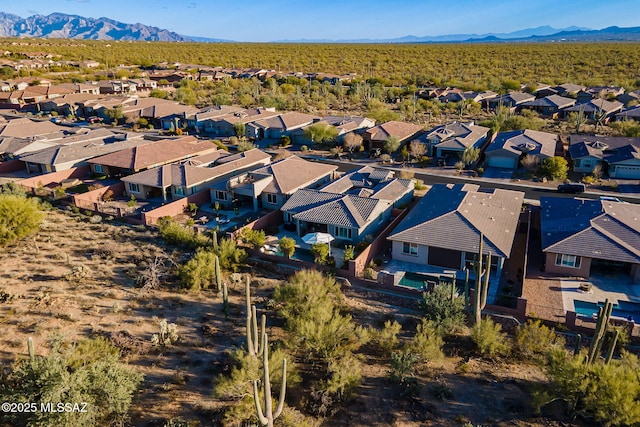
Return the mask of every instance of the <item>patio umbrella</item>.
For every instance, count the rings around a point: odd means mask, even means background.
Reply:
[[[307,244],[325,243],[329,244],[335,238],[331,234],[327,233],[317,232],[312,232],[314,233],[309,233],[302,237],[303,242]]]
[[[330,242],[335,239],[331,234],[327,233],[317,232],[312,232],[314,233],[309,233],[302,237],[303,242],[311,245],[319,243],[327,243],[329,251],[329,255],[331,255],[331,247]]]

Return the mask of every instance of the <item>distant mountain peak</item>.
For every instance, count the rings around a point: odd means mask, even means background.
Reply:
[[[136,40],[159,41],[192,41],[188,37],[163,29],[138,23],[132,24],[124,23],[107,18],[91,18],[55,12],[48,15],[34,15],[27,18],[23,18],[16,15],[0,12],[0,36],[9,37],[34,37],[57,38],[69,38],[103,40]]]

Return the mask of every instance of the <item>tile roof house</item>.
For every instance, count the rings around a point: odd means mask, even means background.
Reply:
[[[175,139],[162,139],[154,141],[149,141],[145,144],[94,158],[88,161],[94,173],[118,178],[136,173],[151,168],[187,159],[191,157],[214,153],[221,157],[227,154],[209,141],[201,141],[192,136]]]
[[[38,121],[27,118],[19,118],[17,119],[13,119],[0,124],[0,137],[33,138],[55,133],[57,134],[66,128],[55,124],[47,120],[43,121]]]
[[[414,180],[394,178],[395,172],[388,170],[366,166],[351,172],[317,190],[302,189],[295,192],[281,208],[285,222],[294,223],[299,236],[314,231],[320,231],[332,234],[336,239],[352,243],[357,243],[369,235],[374,235],[387,223],[393,207],[406,204],[411,201],[415,184]]]
[[[221,105],[223,106],[212,106],[201,109],[198,111],[188,114],[186,118],[188,129],[194,129],[200,132],[208,132],[209,130],[208,126],[212,121],[214,119],[223,116],[243,111],[244,109],[237,107]]]
[[[452,269],[460,271],[466,268],[470,269],[478,250],[480,234],[484,236],[484,254],[492,253],[492,270],[499,279],[505,260],[510,257],[525,193],[510,190],[494,189],[490,192],[480,192],[477,184],[435,184],[418,202],[387,238],[392,242],[392,259],[431,266],[437,269]]]
[[[418,135],[423,131],[423,127],[409,123],[397,121],[390,121],[372,127],[368,129],[362,134],[364,142],[365,149],[369,149],[382,148],[389,137],[394,137],[398,139],[400,143],[408,141]]]
[[[580,91],[577,94],[577,104],[585,103],[593,99],[600,98],[605,98],[610,96],[614,98],[624,93],[625,91],[624,87],[606,86],[593,86]]]
[[[535,156],[539,162],[547,158],[555,156],[559,145],[559,136],[555,134],[527,129],[514,131],[500,132],[492,142],[486,147],[485,154],[487,165],[491,167],[509,168],[514,169],[518,167],[521,158],[525,156]]]
[[[199,164],[195,163],[189,159],[179,163],[167,164],[142,171],[132,175],[122,178],[127,194],[139,199],[161,198],[165,201],[190,195],[205,189],[217,181],[227,179],[232,176],[240,174],[254,168],[268,164],[272,160],[269,155],[256,149],[236,154],[219,157],[213,164],[206,162]]]
[[[296,112],[288,112],[247,123],[246,126],[246,133],[258,139],[278,139],[285,135],[289,136],[295,130],[310,125],[319,119],[319,117],[307,114]]]
[[[573,168],[574,172],[592,173],[596,166],[600,167],[602,172],[611,178],[622,179],[640,179],[640,138],[594,136],[590,135],[570,135],[569,153],[573,162]]]
[[[326,192],[345,194],[351,194],[366,197],[381,199],[390,201],[394,207],[406,205],[412,201],[415,184],[414,180],[395,178],[395,172],[391,170],[371,167],[369,166],[364,166],[346,174],[322,187],[320,190]]]
[[[510,93],[501,95],[488,100],[488,105],[490,109],[495,109],[501,106],[514,110],[519,107],[524,103],[535,100],[535,96],[532,94],[521,92],[510,92]]]
[[[640,121],[640,105],[633,107],[616,114],[615,115],[617,121],[631,120]]]
[[[294,223],[299,237],[311,232],[323,232],[331,234],[338,240],[353,243],[357,243],[369,235],[373,236],[389,219],[391,208],[391,202],[384,200],[347,194],[332,193],[315,190],[301,189],[294,193],[281,208],[286,222]]]
[[[232,207],[234,199],[238,203],[242,204],[245,200],[253,205],[253,211],[258,211],[261,207],[272,210],[279,209],[297,190],[305,188],[317,188],[329,182],[338,166],[308,161],[294,155],[240,175],[235,176],[224,182],[220,182],[211,187],[211,200],[223,206]]]
[[[86,164],[89,159],[95,157],[140,145],[147,143],[142,134],[128,133],[116,133],[103,129],[99,129],[63,139],[60,144],[20,156],[19,160],[25,162],[28,173],[47,173],[65,170]]]
[[[468,123],[454,122],[449,124],[437,126],[418,139],[426,141],[427,151],[427,155],[440,158],[449,157],[454,157],[461,158],[464,151],[468,148],[482,148],[486,140],[489,128],[478,126],[471,122]]]
[[[529,109],[537,112],[543,116],[555,118],[560,117],[565,109],[572,106],[576,103],[576,99],[564,97],[559,95],[551,95],[545,97],[522,103],[521,106],[524,109]]]
[[[541,200],[541,227],[542,247],[546,260],[545,268],[547,272],[588,278],[591,274],[599,272],[609,274],[615,273],[628,275],[634,283],[640,283],[640,205],[600,200],[544,197]]]
[[[588,118],[592,120],[596,120],[598,114],[603,113],[607,119],[605,122],[613,115],[622,111],[624,105],[620,102],[616,101],[610,101],[600,98],[595,98],[583,103],[578,103],[572,107],[566,108],[565,112],[576,112],[583,111]]]
[[[205,132],[215,135],[224,136],[235,136],[234,124],[239,123],[247,124],[256,121],[277,116],[283,112],[276,112],[274,108],[266,108],[260,107],[258,108],[244,109],[208,120],[205,126]],[[249,128],[245,127],[245,136],[252,138],[259,139],[260,135],[257,128]],[[255,133],[248,132],[255,129]]]
[[[291,134],[291,143],[298,145],[313,145],[313,141],[305,134],[305,129],[314,124],[324,124],[334,126],[338,132],[336,139],[336,143],[341,143],[345,135],[355,132],[359,133],[363,130],[375,126],[375,120],[364,117],[354,116],[327,116],[312,124],[295,130]]]
[[[637,104],[640,100],[640,90],[636,90],[634,91],[628,92],[617,96],[617,101],[621,102],[626,106],[627,106],[632,103]]]

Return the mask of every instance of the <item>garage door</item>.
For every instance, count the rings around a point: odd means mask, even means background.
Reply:
[[[636,166],[616,166],[615,174],[615,178],[638,179],[640,179],[640,167]]]
[[[508,157],[500,156],[488,156],[487,160],[490,167],[509,168],[515,168],[517,159]]]

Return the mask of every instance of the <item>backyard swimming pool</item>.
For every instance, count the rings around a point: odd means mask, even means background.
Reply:
[[[631,318],[636,323],[640,323],[640,304],[627,301],[621,301],[613,306],[612,312],[612,316],[618,318],[627,319]],[[597,316],[598,308],[604,305],[603,301],[598,303],[587,302],[589,301],[574,300],[574,305],[576,314],[588,317],[593,317]]]

